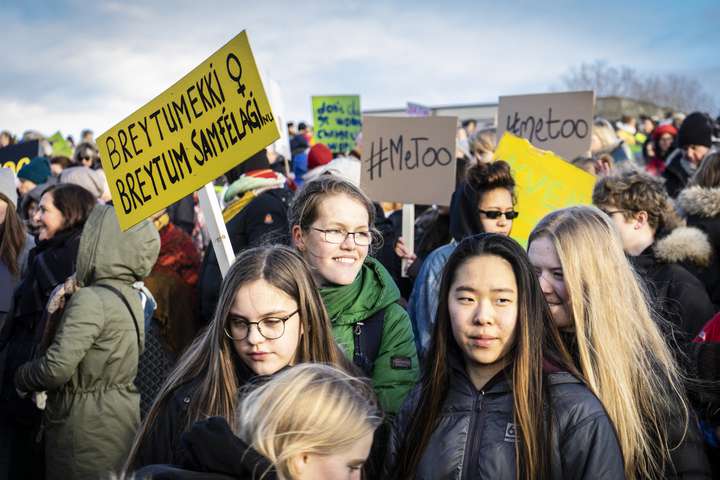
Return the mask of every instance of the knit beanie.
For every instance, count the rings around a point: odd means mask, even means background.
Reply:
[[[15,208],[17,205],[17,193],[15,175],[11,169],[7,168],[0,168],[0,193],[7,197],[13,204]]]
[[[710,118],[706,114],[699,112],[693,112],[685,118],[679,129],[678,139],[678,143],[681,148],[691,145],[701,145],[710,148],[712,145],[712,123]]]
[[[234,197],[239,196],[248,191],[260,188],[277,187],[284,185],[286,179],[283,175],[270,169],[262,169],[248,172],[242,175],[239,179],[232,183],[226,191],[224,197],[224,202],[230,202]]]
[[[331,162],[333,158],[332,151],[325,145],[321,143],[318,143],[310,148],[308,155],[308,171],[319,166],[325,165]]]
[[[665,134],[669,134],[676,138],[678,131],[672,124],[668,123],[669,124],[664,124],[660,125],[653,130],[652,134],[652,138],[657,140]]]
[[[96,199],[100,198],[108,188],[105,177],[100,170],[94,170],[85,166],[78,166],[63,170],[59,176],[59,183],[68,184],[74,184],[84,188],[94,195]]]
[[[27,164],[21,168],[17,175],[18,178],[22,180],[28,180],[38,185],[45,183],[50,176],[51,172],[49,160],[45,157],[35,157]]]

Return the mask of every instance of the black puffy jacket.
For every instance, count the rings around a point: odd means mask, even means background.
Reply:
[[[490,479],[499,480],[516,479],[515,447],[516,433],[513,418],[513,399],[511,385],[502,371],[480,391],[475,388],[461,365],[451,367],[449,389],[440,414],[438,425],[426,448],[415,475],[415,479],[450,480]],[[553,425],[551,466],[553,479],[599,479],[616,480],[625,478],[623,459],[614,428],[600,402],[579,380],[565,372],[548,373],[553,412]],[[409,425],[410,418],[419,402],[419,385],[411,394],[395,420],[388,457],[388,472],[392,472],[398,448]]]
[[[181,439],[183,433],[188,430],[188,411],[191,404],[198,401],[197,396],[201,378],[195,378],[177,387],[165,400],[153,424],[149,426],[145,436],[141,442],[131,466],[134,471],[147,465],[160,464],[172,464],[179,465],[181,461],[186,455]],[[267,380],[271,376],[256,376],[233,352],[232,357],[235,368],[236,379],[239,389],[251,383],[261,383]]]
[[[270,461],[234,435],[225,419],[220,417],[212,417],[207,420],[196,422],[189,431],[182,435],[183,449],[185,453],[179,462],[180,466],[166,465],[149,465],[135,472],[135,478],[142,479],[167,480],[276,480],[277,476],[274,467]]]

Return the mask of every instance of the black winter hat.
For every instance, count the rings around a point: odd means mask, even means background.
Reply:
[[[691,145],[702,145],[708,147],[712,147],[712,138],[713,128],[712,121],[708,115],[700,112],[693,112],[685,118],[679,129],[678,138],[678,145],[682,148]]]

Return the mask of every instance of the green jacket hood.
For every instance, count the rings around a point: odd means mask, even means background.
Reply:
[[[124,232],[120,229],[117,216],[114,208],[106,205],[96,205],[84,225],[79,247],[77,265],[77,280],[81,286],[88,286],[102,280],[116,280],[130,284],[143,279],[149,274],[157,259],[160,248],[159,235],[153,224],[146,220]]]
[[[323,287],[320,291],[326,307],[334,325],[351,324],[364,320],[381,310],[396,302],[400,299],[400,291],[388,271],[375,258],[367,257],[355,280],[350,285]]]

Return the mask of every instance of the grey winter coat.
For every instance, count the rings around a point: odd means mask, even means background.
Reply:
[[[44,356],[21,366],[15,377],[16,388],[25,392],[48,391],[45,419],[46,466],[48,479],[95,479],[117,470],[126,455],[139,424],[139,395],[133,381],[137,372],[139,350],[143,343],[143,312],[138,294],[131,285],[148,275],[158,256],[160,244],[158,233],[152,224],[146,221],[124,233],[120,231],[113,207],[99,205],[94,208],[85,225],[80,242],[77,264],[77,278],[81,287],[68,301],[56,335]],[[120,291],[132,309],[132,314],[120,298],[100,285],[109,285]]]

